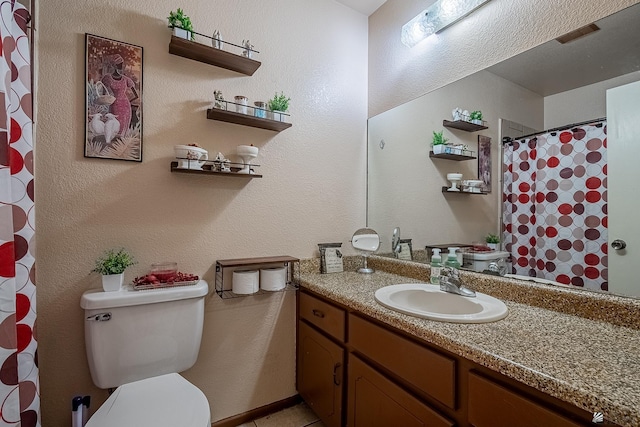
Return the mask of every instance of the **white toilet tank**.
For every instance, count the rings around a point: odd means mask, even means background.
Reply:
[[[95,385],[101,388],[111,388],[135,381],[165,374],[181,372],[193,366],[197,359],[201,341],[204,316],[204,298],[208,292],[208,284],[202,280],[195,285],[142,291],[135,291],[130,286],[118,292],[104,292],[100,289],[90,290],[84,293],[81,299],[81,306],[85,311],[85,344],[92,378]]]

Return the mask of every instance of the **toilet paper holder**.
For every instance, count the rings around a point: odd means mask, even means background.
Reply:
[[[249,296],[254,295],[278,293],[274,291],[283,291],[294,290],[298,288],[300,281],[300,259],[289,256],[275,256],[273,257],[264,257],[218,260],[216,262],[215,292],[223,299]],[[276,286],[273,281],[271,286],[266,285],[266,290],[261,287],[256,293],[237,294],[233,292],[233,272],[247,270],[273,270],[278,268],[283,268],[284,276],[284,287]]]

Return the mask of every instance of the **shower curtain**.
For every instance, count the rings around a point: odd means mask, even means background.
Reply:
[[[37,365],[35,264],[34,253],[34,195],[30,45],[27,35],[27,24],[30,19],[29,12],[19,3],[12,1],[0,1],[0,35],[2,46],[0,53],[0,426],[16,426],[25,427],[40,426],[38,369]]]
[[[512,258],[512,269],[514,274],[543,278],[564,284],[596,290],[608,290],[607,267],[607,185],[606,122],[599,122],[564,130],[548,132],[529,138],[514,141],[504,149],[503,241]]]

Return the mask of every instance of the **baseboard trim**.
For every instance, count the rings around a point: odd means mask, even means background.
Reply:
[[[234,427],[268,415],[295,405],[303,401],[299,394],[290,397],[252,410],[217,421],[211,424],[212,427]]]

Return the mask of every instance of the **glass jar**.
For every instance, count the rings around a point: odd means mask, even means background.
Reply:
[[[262,118],[266,118],[266,103],[261,101],[258,101],[254,102],[255,107],[254,110],[254,116],[257,117]]]

